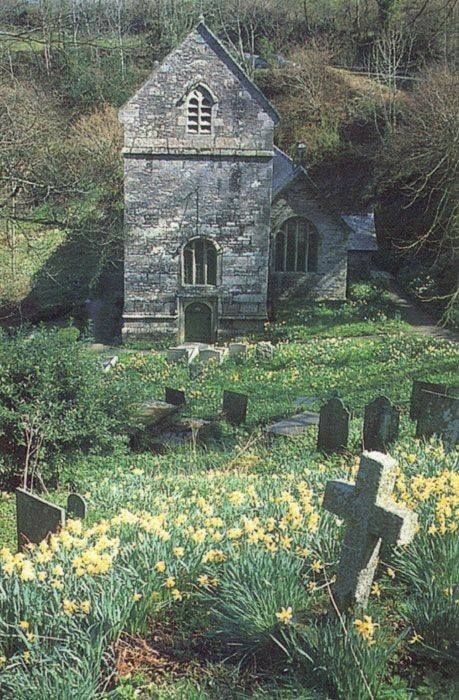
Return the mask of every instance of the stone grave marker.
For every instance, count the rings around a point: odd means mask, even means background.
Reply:
[[[199,350],[199,359],[203,364],[207,364],[209,362],[214,362],[218,364],[222,364],[226,357],[228,353],[228,348],[207,347]]]
[[[256,354],[256,358],[262,361],[271,361],[274,357],[276,350],[275,346],[270,342],[262,341],[257,343],[255,352]]]
[[[416,438],[424,437],[428,438],[434,435],[441,437],[447,451],[452,451],[459,442],[459,399],[453,396],[424,390],[422,392],[423,408],[418,418],[416,430]]]
[[[232,359],[246,359],[248,350],[248,344],[244,343],[240,343],[234,342],[236,343],[230,343],[228,347],[229,357]]]
[[[49,534],[56,533],[65,525],[65,509],[50,503],[39,497],[22,489],[18,488],[16,491],[16,512],[17,530],[18,550],[22,550],[26,544],[31,543],[37,544],[46,538]]]
[[[347,447],[349,432],[349,412],[345,407],[341,399],[333,397],[320,409],[318,437],[317,446],[318,450],[326,452],[336,452],[343,451]]]
[[[106,372],[110,371],[117,363],[118,361],[118,356],[113,356],[104,361],[103,364],[103,371]]]
[[[165,401],[169,404],[175,406],[186,406],[186,397],[185,392],[168,387],[166,387],[165,392]]]
[[[421,414],[424,400],[421,393],[425,390],[441,394],[445,394],[447,389],[446,384],[428,382],[417,380],[413,380],[410,402],[410,420],[417,420]]]
[[[290,437],[295,437],[304,433],[310,428],[319,424],[319,414],[312,412],[305,412],[284,419],[269,426],[268,425],[267,431],[268,435]]]
[[[74,493],[68,495],[67,502],[66,513],[68,517],[75,519],[85,519],[87,514],[87,504],[84,498],[78,494]]]
[[[183,362],[187,364],[191,364],[198,356],[199,352],[199,346],[189,346],[183,345],[169,348],[167,352],[167,361],[170,363],[178,363]]]
[[[355,485],[342,480],[330,481],[326,484],[323,507],[347,522],[333,595],[340,610],[344,610],[351,605],[356,604],[365,607],[370,593],[382,541],[389,545],[407,545],[414,537],[417,527],[417,516],[414,512],[395,504],[391,498],[396,478],[396,462],[392,457],[376,452],[366,452],[362,455]]]
[[[225,390],[223,394],[223,404],[222,411],[227,421],[234,425],[239,425],[245,421],[247,416],[248,396],[240,393]]]
[[[370,451],[387,452],[387,448],[397,439],[399,431],[399,410],[392,404],[388,398],[381,395],[365,406],[364,415],[363,437],[364,449]]]

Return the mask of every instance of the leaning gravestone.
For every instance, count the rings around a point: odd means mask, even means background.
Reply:
[[[186,403],[186,396],[184,391],[178,390],[172,388],[166,387],[165,392],[165,399],[166,403],[175,406],[184,406]]]
[[[38,544],[50,534],[58,532],[65,524],[65,509],[50,503],[39,497],[22,489],[18,488],[16,491],[16,512],[17,528],[18,550],[22,550],[28,543]]]
[[[399,411],[390,401],[387,397],[382,396],[375,399],[370,403],[365,406],[364,415],[363,440],[365,450],[383,452],[387,452],[387,448],[397,439],[399,431]]]
[[[118,360],[118,356],[113,356],[104,361],[103,364],[103,370],[104,372],[108,372],[117,364]]]
[[[326,452],[336,452],[343,451],[347,447],[349,432],[349,412],[345,407],[341,399],[333,397],[320,409],[319,425],[317,445],[318,450]]]
[[[417,514],[394,503],[391,497],[396,477],[396,462],[392,457],[376,452],[367,452],[362,455],[355,485],[342,480],[330,481],[326,484],[323,507],[347,522],[333,595],[339,609],[343,610],[355,603],[364,607],[367,603],[378,561],[378,557],[382,541],[390,545],[406,545],[413,539],[417,526]]]
[[[421,392],[426,391],[435,392],[441,394],[445,394],[447,389],[446,384],[428,382],[417,380],[413,380],[411,397],[410,402],[410,420],[417,420],[421,414],[424,403],[424,399]]]
[[[74,493],[68,495],[67,501],[66,516],[75,519],[85,519],[87,514],[87,504],[84,498],[78,494]]]
[[[270,361],[274,358],[276,347],[269,342],[261,341],[256,346],[256,358],[262,361]]]
[[[459,442],[459,399],[451,396],[430,391],[422,391],[423,408],[418,418],[416,432],[416,437],[430,437],[436,435],[442,438],[446,451],[452,451]]]
[[[222,411],[227,421],[234,425],[239,425],[245,421],[247,416],[248,396],[240,393],[225,390],[223,396],[223,404]]]

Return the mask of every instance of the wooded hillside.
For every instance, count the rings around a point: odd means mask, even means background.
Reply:
[[[133,93],[155,66],[191,29],[201,14],[278,109],[283,120],[277,135],[278,145],[295,157],[298,142],[306,143],[308,170],[324,193],[343,214],[375,208],[382,266],[397,271],[409,290],[447,311],[446,319],[453,324],[457,285],[457,218],[458,98],[454,31],[456,4],[455,0],[250,0],[3,0],[0,12],[0,317],[7,323],[23,318],[41,319],[67,314],[84,316],[84,299],[104,292],[120,303],[122,264],[122,178],[120,154],[121,134],[116,109]]]

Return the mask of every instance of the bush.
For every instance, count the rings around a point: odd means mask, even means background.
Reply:
[[[14,478],[18,463],[23,463],[22,482],[27,486],[37,480],[43,487],[43,480],[55,477],[56,455],[72,450],[96,452],[110,451],[126,431],[137,391],[129,389],[136,383],[128,382],[121,377],[104,374],[101,370],[100,361],[77,339],[78,331],[73,328],[48,330],[41,328],[32,333],[22,330],[10,336],[4,333],[0,334],[0,453],[4,462],[2,480]]]

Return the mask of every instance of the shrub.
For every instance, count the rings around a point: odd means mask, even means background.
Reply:
[[[0,450],[6,463],[3,470],[3,479],[12,477],[16,468],[10,465],[15,462],[23,464],[22,480],[25,485],[55,476],[52,457],[70,450],[93,452],[110,451],[126,430],[134,401],[135,382],[129,384],[122,377],[106,375],[101,370],[100,362],[77,338],[79,332],[72,328],[49,330],[42,328],[32,333],[22,330],[11,336],[0,334]]]

